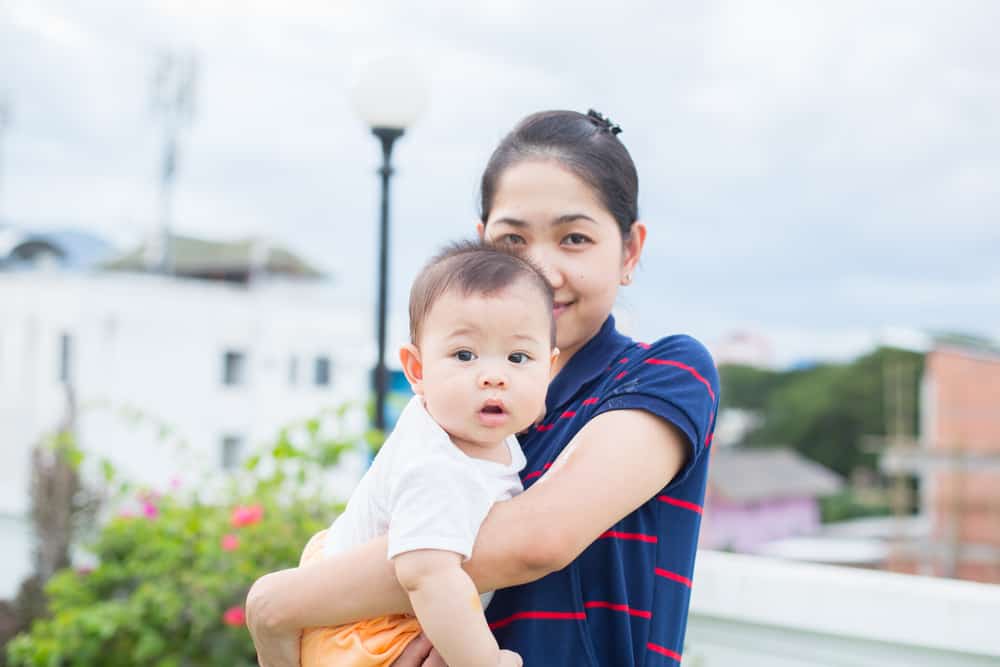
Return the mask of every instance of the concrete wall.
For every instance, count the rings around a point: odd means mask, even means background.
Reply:
[[[697,558],[683,664],[687,667],[981,667],[1000,665],[1000,640],[995,621],[1000,610],[1000,586],[821,565],[798,563],[702,550]]]

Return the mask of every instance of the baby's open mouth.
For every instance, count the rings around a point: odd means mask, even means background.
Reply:
[[[502,408],[498,405],[487,405],[482,408],[481,412],[488,414],[502,414],[503,412]]]

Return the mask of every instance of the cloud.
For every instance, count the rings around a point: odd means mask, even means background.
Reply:
[[[108,3],[86,9],[67,1],[10,0],[0,51],[14,100],[15,122],[5,141],[5,178],[0,210],[21,221],[72,221],[132,242],[155,222],[160,130],[148,107],[149,73],[159,50],[176,45],[197,49],[201,64],[197,119],[185,136],[174,210],[179,230],[211,236],[270,234],[355,284],[358,300],[370,299],[374,279],[377,147],[351,109],[345,85],[358,60],[391,45],[426,63],[433,84],[429,112],[398,144],[393,189],[393,293],[398,305],[421,261],[446,239],[472,233],[479,173],[495,143],[521,115],[540,108],[600,108],[621,124],[642,176],[641,210],[652,231],[639,284],[626,295],[642,313],[643,336],[680,328],[711,337],[743,321],[765,329],[794,326],[876,330],[884,325],[937,326],[1000,334],[1000,224],[1000,47],[990,31],[1000,18],[1000,7],[991,2],[927,3],[644,2],[608,3],[263,1],[245,3],[176,1]]]

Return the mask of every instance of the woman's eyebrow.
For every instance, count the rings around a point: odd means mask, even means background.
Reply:
[[[560,216],[555,220],[553,221],[553,225],[565,224],[583,220],[597,224],[597,221],[585,214],[581,213],[573,213]]]
[[[572,213],[559,216],[550,223],[555,226],[556,225],[566,224],[582,220],[598,224],[593,218],[583,213]],[[530,223],[519,219],[508,217],[503,217],[496,220],[493,224],[506,224],[514,227],[521,228],[529,227]]]
[[[527,222],[519,219],[507,217],[503,217],[494,221],[492,224],[506,224],[515,227],[522,228],[530,226]]]

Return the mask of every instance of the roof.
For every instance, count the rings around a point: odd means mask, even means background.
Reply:
[[[251,238],[233,241],[216,241],[173,235],[170,239],[174,272],[179,275],[213,277],[262,271],[268,274],[279,274],[310,278],[320,278],[324,274],[287,249],[260,239]],[[109,270],[142,271],[147,270],[144,245],[103,264],[103,268]]]
[[[34,230],[12,226],[0,227],[0,268],[31,269],[41,257],[51,257],[59,267],[66,269],[87,269],[107,258],[113,251],[113,245],[99,236],[82,230],[69,228],[40,230]]]
[[[793,450],[785,448],[767,448],[717,447],[712,450],[709,471],[709,485],[714,492],[734,501],[747,502],[783,498],[815,497],[836,494],[844,488],[843,479],[836,473],[823,466],[804,457]]]

